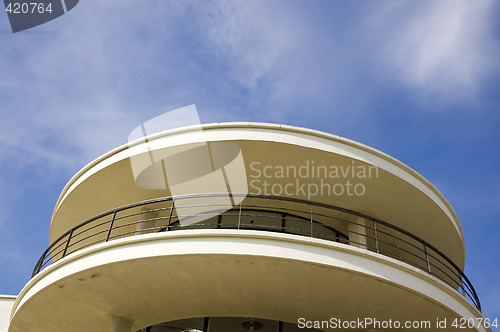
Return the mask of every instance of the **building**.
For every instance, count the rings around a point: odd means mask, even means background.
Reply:
[[[31,279],[17,297],[0,299],[0,311],[12,307],[8,332],[48,331],[52,332],[209,331],[322,331],[348,327],[355,331],[372,331],[402,327],[438,329],[482,317],[478,296],[464,273],[464,239],[459,221],[446,199],[422,176],[397,160],[368,146],[323,132],[289,126],[255,123],[219,123],[171,130],[135,140],[100,157],[78,172],[64,188],[55,207],[50,228],[50,247],[42,254]],[[468,330],[490,330],[479,325]]]

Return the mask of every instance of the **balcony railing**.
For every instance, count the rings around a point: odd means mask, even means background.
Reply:
[[[480,301],[470,281],[457,265],[437,248],[418,237],[401,228],[379,219],[337,206],[294,198],[252,194],[246,195],[243,201],[230,209],[224,204],[220,204],[220,198],[226,194],[199,194],[171,197],[165,197],[139,202],[111,210],[84,221],[63,234],[47,248],[38,261],[33,272],[33,276],[49,265],[81,249],[101,243],[121,238],[149,233],[191,229],[240,229],[288,233],[332,241],[372,251],[398,260],[414,266],[443,281],[463,294],[477,309],[481,310]],[[195,223],[185,222],[190,218],[195,218]]]

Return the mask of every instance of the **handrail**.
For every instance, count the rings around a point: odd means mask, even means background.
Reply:
[[[237,213],[238,219],[237,225],[228,224],[225,228],[246,228],[300,234],[305,233],[305,228],[285,227],[286,217],[296,223],[308,223],[308,236],[338,241],[343,232],[356,237],[363,237],[362,241],[347,240],[348,244],[364,248],[411,264],[440,279],[456,289],[461,289],[464,296],[481,311],[479,298],[471,282],[460,268],[449,258],[436,247],[417,236],[401,228],[383,220],[352,210],[333,205],[290,197],[255,194],[232,194],[233,197],[242,196],[246,199],[257,199],[259,203],[265,202],[280,201],[292,203],[293,208],[274,205],[245,204],[241,202],[230,211],[216,204],[206,204],[206,198],[214,198],[227,196],[226,192],[162,197],[133,203],[104,212],[82,222],[64,233],[48,246],[36,264],[32,276],[33,277],[52,262],[55,262],[76,251],[95,244],[126,236],[140,235],[146,232],[186,229],[179,226],[180,211],[183,207],[175,208],[175,202],[187,199],[200,199],[204,202],[190,207],[210,207],[213,211],[208,211],[206,219],[216,216],[228,217],[232,211]],[[313,212],[313,208],[322,208],[361,218],[372,222],[372,227],[349,220],[337,217],[333,213],[323,214]],[[278,227],[268,223],[272,218],[268,215],[262,215],[263,211],[270,213],[281,213],[282,224]],[[133,231],[129,229],[146,222],[150,223],[163,222],[166,224]],[[252,218],[249,224],[242,223],[242,211],[252,211],[243,216],[251,216],[267,222],[254,222]],[[119,214],[137,208],[150,209],[121,216]],[[165,212],[165,217],[149,217],[147,213],[160,213]],[[200,228],[209,228],[215,225],[198,223],[193,227]],[[154,208],[150,206],[171,202],[167,207]],[[350,225],[361,226],[361,231],[350,230]],[[314,228],[322,229],[323,233],[313,231]],[[414,242],[401,238],[402,234]],[[146,219],[134,220],[144,215]],[[217,228],[222,225],[219,217]],[[421,266],[414,260],[423,261]],[[121,228],[123,233],[115,234]],[[299,209],[305,205],[309,209]],[[367,244],[374,241],[374,245]],[[173,215],[174,209],[177,215]]]

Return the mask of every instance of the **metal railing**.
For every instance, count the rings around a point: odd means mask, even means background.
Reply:
[[[128,205],[108,211],[86,220],[64,233],[47,248],[38,261],[33,272],[33,276],[52,263],[84,248],[115,239],[148,233],[192,229],[246,229],[294,234],[333,241],[372,251],[404,262],[418,268],[443,281],[463,294],[480,311],[481,307],[476,291],[467,277],[453,261],[431,244],[403,229],[387,222],[355,211],[332,205],[289,197],[252,194],[247,194],[242,202],[228,210],[227,204],[221,204],[221,198],[227,198],[227,194],[216,193],[157,198]],[[191,217],[195,217],[202,221],[191,224],[183,222]]]

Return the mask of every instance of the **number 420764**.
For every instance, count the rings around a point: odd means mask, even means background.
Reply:
[[[41,14],[46,13],[52,13],[53,10],[51,4],[52,3],[46,4],[40,2],[20,3],[9,3],[7,7],[6,6],[6,11],[10,14],[26,14],[30,13],[33,14],[37,13]]]

